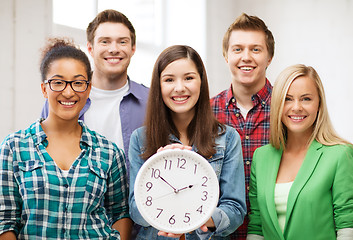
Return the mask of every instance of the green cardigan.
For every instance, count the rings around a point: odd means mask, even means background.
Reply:
[[[269,144],[259,148],[254,152],[251,170],[250,190],[249,194],[251,211],[249,216],[250,220],[248,228],[248,234],[255,234],[263,236],[267,240],[316,240],[320,239],[325,240],[336,239],[336,230],[344,228],[353,228],[353,148],[345,145],[326,146],[321,144],[314,140],[309,148],[305,158],[290,190],[287,205],[286,221],[283,234],[279,225],[274,200],[274,191],[277,174],[282,154],[282,150],[278,150]]]

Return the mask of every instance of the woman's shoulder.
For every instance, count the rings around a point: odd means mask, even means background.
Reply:
[[[80,125],[81,125],[83,129],[81,139],[81,141],[85,142],[95,150],[98,149],[102,150],[105,149],[109,151],[121,151],[123,150],[119,149],[115,143],[109,140],[104,136],[97,132],[88,128],[82,121],[80,121]]]
[[[228,125],[223,124],[221,125],[220,125],[218,129],[219,129],[218,131],[221,136],[223,134],[228,135],[234,135],[238,138],[239,137],[240,139],[240,136],[236,129]]]
[[[30,125],[28,128],[19,130],[15,132],[8,134],[3,140],[1,145],[6,144],[11,145],[17,142],[21,144],[23,144],[29,141],[32,141],[32,138],[37,138],[43,135],[42,137],[45,137],[45,134],[40,125],[40,124],[39,120]]]
[[[265,144],[267,145],[264,145],[255,149],[254,154],[255,155],[272,154],[276,153],[280,153],[281,151],[280,149],[276,149],[273,145],[269,144]]]
[[[332,154],[336,156],[343,155],[341,154],[347,155],[351,158],[353,158],[353,145],[351,144],[337,144],[335,145],[330,146],[326,145],[323,145],[323,150],[325,154]]]

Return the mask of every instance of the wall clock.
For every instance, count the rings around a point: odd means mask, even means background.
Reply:
[[[208,161],[200,155],[190,150],[172,149],[168,149],[157,153],[150,157],[141,167],[137,175],[134,187],[135,200],[139,211],[143,217],[150,225],[159,230],[177,234],[186,233],[194,230],[200,227],[210,218],[218,203],[219,197],[219,185],[217,177],[212,167]]]

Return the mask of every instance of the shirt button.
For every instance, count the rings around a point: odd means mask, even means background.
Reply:
[[[250,165],[250,161],[246,161],[246,165]]]
[[[235,103],[235,99],[233,97],[232,102]]]
[[[249,191],[249,186],[247,186],[247,190]]]
[[[236,113],[236,117],[239,117],[241,115],[238,113]]]
[[[245,138],[247,141],[250,137],[249,136],[245,136]]]

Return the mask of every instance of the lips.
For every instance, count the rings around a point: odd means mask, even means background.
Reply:
[[[172,100],[177,103],[183,103],[187,101],[189,97],[190,96],[174,96],[176,97],[172,97]]]
[[[105,57],[107,58],[103,58],[110,64],[115,64],[119,63],[122,59],[123,58],[113,57]]]
[[[295,121],[300,121],[306,118],[306,116],[295,116],[291,115],[288,117]]]
[[[256,67],[248,66],[240,66],[242,67],[237,67],[241,70],[247,72],[254,70]]]
[[[78,102],[76,101],[59,101],[60,104],[66,106],[72,106]]]

